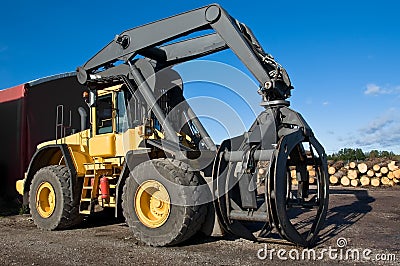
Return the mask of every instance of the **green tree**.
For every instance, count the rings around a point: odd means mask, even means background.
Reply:
[[[380,158],[385,158],[393,160],[400,160],[400,155],[397,155],[391,151],[384,151],[372,150],[368,152],[363,152],[362,149],[358,148],[354,149],[350,148],[344,148],[335,153],[330,154],[332,155],[328,155],[328,160],[332,160],[336,161],[340,160],[347,161],[356,161],[354,160],[361,161],[366,160],[367,158],[371,159]]]
[[[380,155],[379,151],[377,150],[371,150],[368,155],[369,158],[372,159],[378,158]]]
[[[395,156],[395,154],[394,153],[390,151],[391,152],[387,151],[380,151],[380,157],[389,159],[393,159]]]
[[[365,154],[362,150],[363,149],[358,148],[355,150],[355,154],[356,160],[362,160],[362,161],[366,159],[366,155]]]

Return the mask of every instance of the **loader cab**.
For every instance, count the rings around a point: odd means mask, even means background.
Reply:
[[[125,143],[129,139],[128,143],[135,143],[129,145],[130,149],[136,149],[145,145],[143,139],[163,139],[165,138],[163,125],[147,103],[141,93],[133,93],[126,87],[129,85],[118,83],[120,84],[105,86],[98,83],[96,88],[92,88],[91,93],[91,125],[92,139],[89,144],[89,150],[97,150],[94,146],[103,147],[108,141],[109,145],[101,150],[91,153],[104,157],[114,154],[120,154],[118,151],[118,139],[123,133],[127,132],[123,138]],[[157,73],[155,85],[151,90],[158,106],[163,115],[168,118],[168,123],[173,131],[178,134],[181,144],[190,148],[195,149],[200,146],[201,136],[198,125],[189,120],[191,110],[183,95],[183,83],[178,73],[170,68]],[[110,136],[114,139],[117,144],[114,144],[115,148],[108,148],[112,142]],[[103,153],[103,150],[114,150],[117,152],[111,152]],[[131,86],[135,89],[135,85]]]
[[[127,104],[126,99],[125,92],[121,89],[122,85],[117,85],[104,89],[94,90],[91,92],[93,100],[91,102],[91,116],[92,134],[93,136],[111,133],[121,133],[125,132],[128,128],[127,110],[126,109]]]
[[[90,156],[96,158],[114,158],[123,156],[123,152],[121,151],[119,142],[120,136],[128,129],[125,93],[121,84],[112,86],[105,87],[91,88],[90,93],[90,98],[89,102],[90,108],[90,112],[91,136],[88,142]]]

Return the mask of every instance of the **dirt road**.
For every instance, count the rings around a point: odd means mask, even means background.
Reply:
[[[275,243],[278,237],[267,243],[256,243],[231,237],[213,238],[199,235],[189,242],[177,247],[157,248],[141,246],[133,239],[127,225],[114,220],[110,223],[108,219],[100,215],[89,220],[78,229],[50,232],[42,231],[36,228],[29,215],[11,215],[0,218],[0,265],[134,265],[138,264],[155,265],[187,265],[198,264],[221,265],[263,265],[281,263],[289,265],[294,263],[304,265],[326,263],[346,263],[352,264],[357,263],[355,250],[365,262],[369,259],[369,264],[400,265],[400,187],[395,188],[365,189],[353,189],[331,188],[330,207],[325,227],[321,233],[321,238],[318,244],[313,250],[315,257],[309,251],[286,244]]]

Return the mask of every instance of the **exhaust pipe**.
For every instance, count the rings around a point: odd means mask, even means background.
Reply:
[[[86,110],[82,107],[79,107],[78,110],[80,116],[81,130],[82,131],[86,130],[87,128],[87,114]]]

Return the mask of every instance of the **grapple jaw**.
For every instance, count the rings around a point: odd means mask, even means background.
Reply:
[[[288,102],[282,101],[275,104],[267,106],[265,111],[261,113],[249,131],[238,137],[225,140],[219,148],[213,169],[215,205],[220,222],[225,230],[238,236],[253,240],[266,237],[272,233],[277,233],[283,238],[297,245],[306,247],[311,246],[315,243],[326,216],[328,205],[328,180],[326,156],[323,148],[314,136],[312,131],[300,114],[288,108]]]

